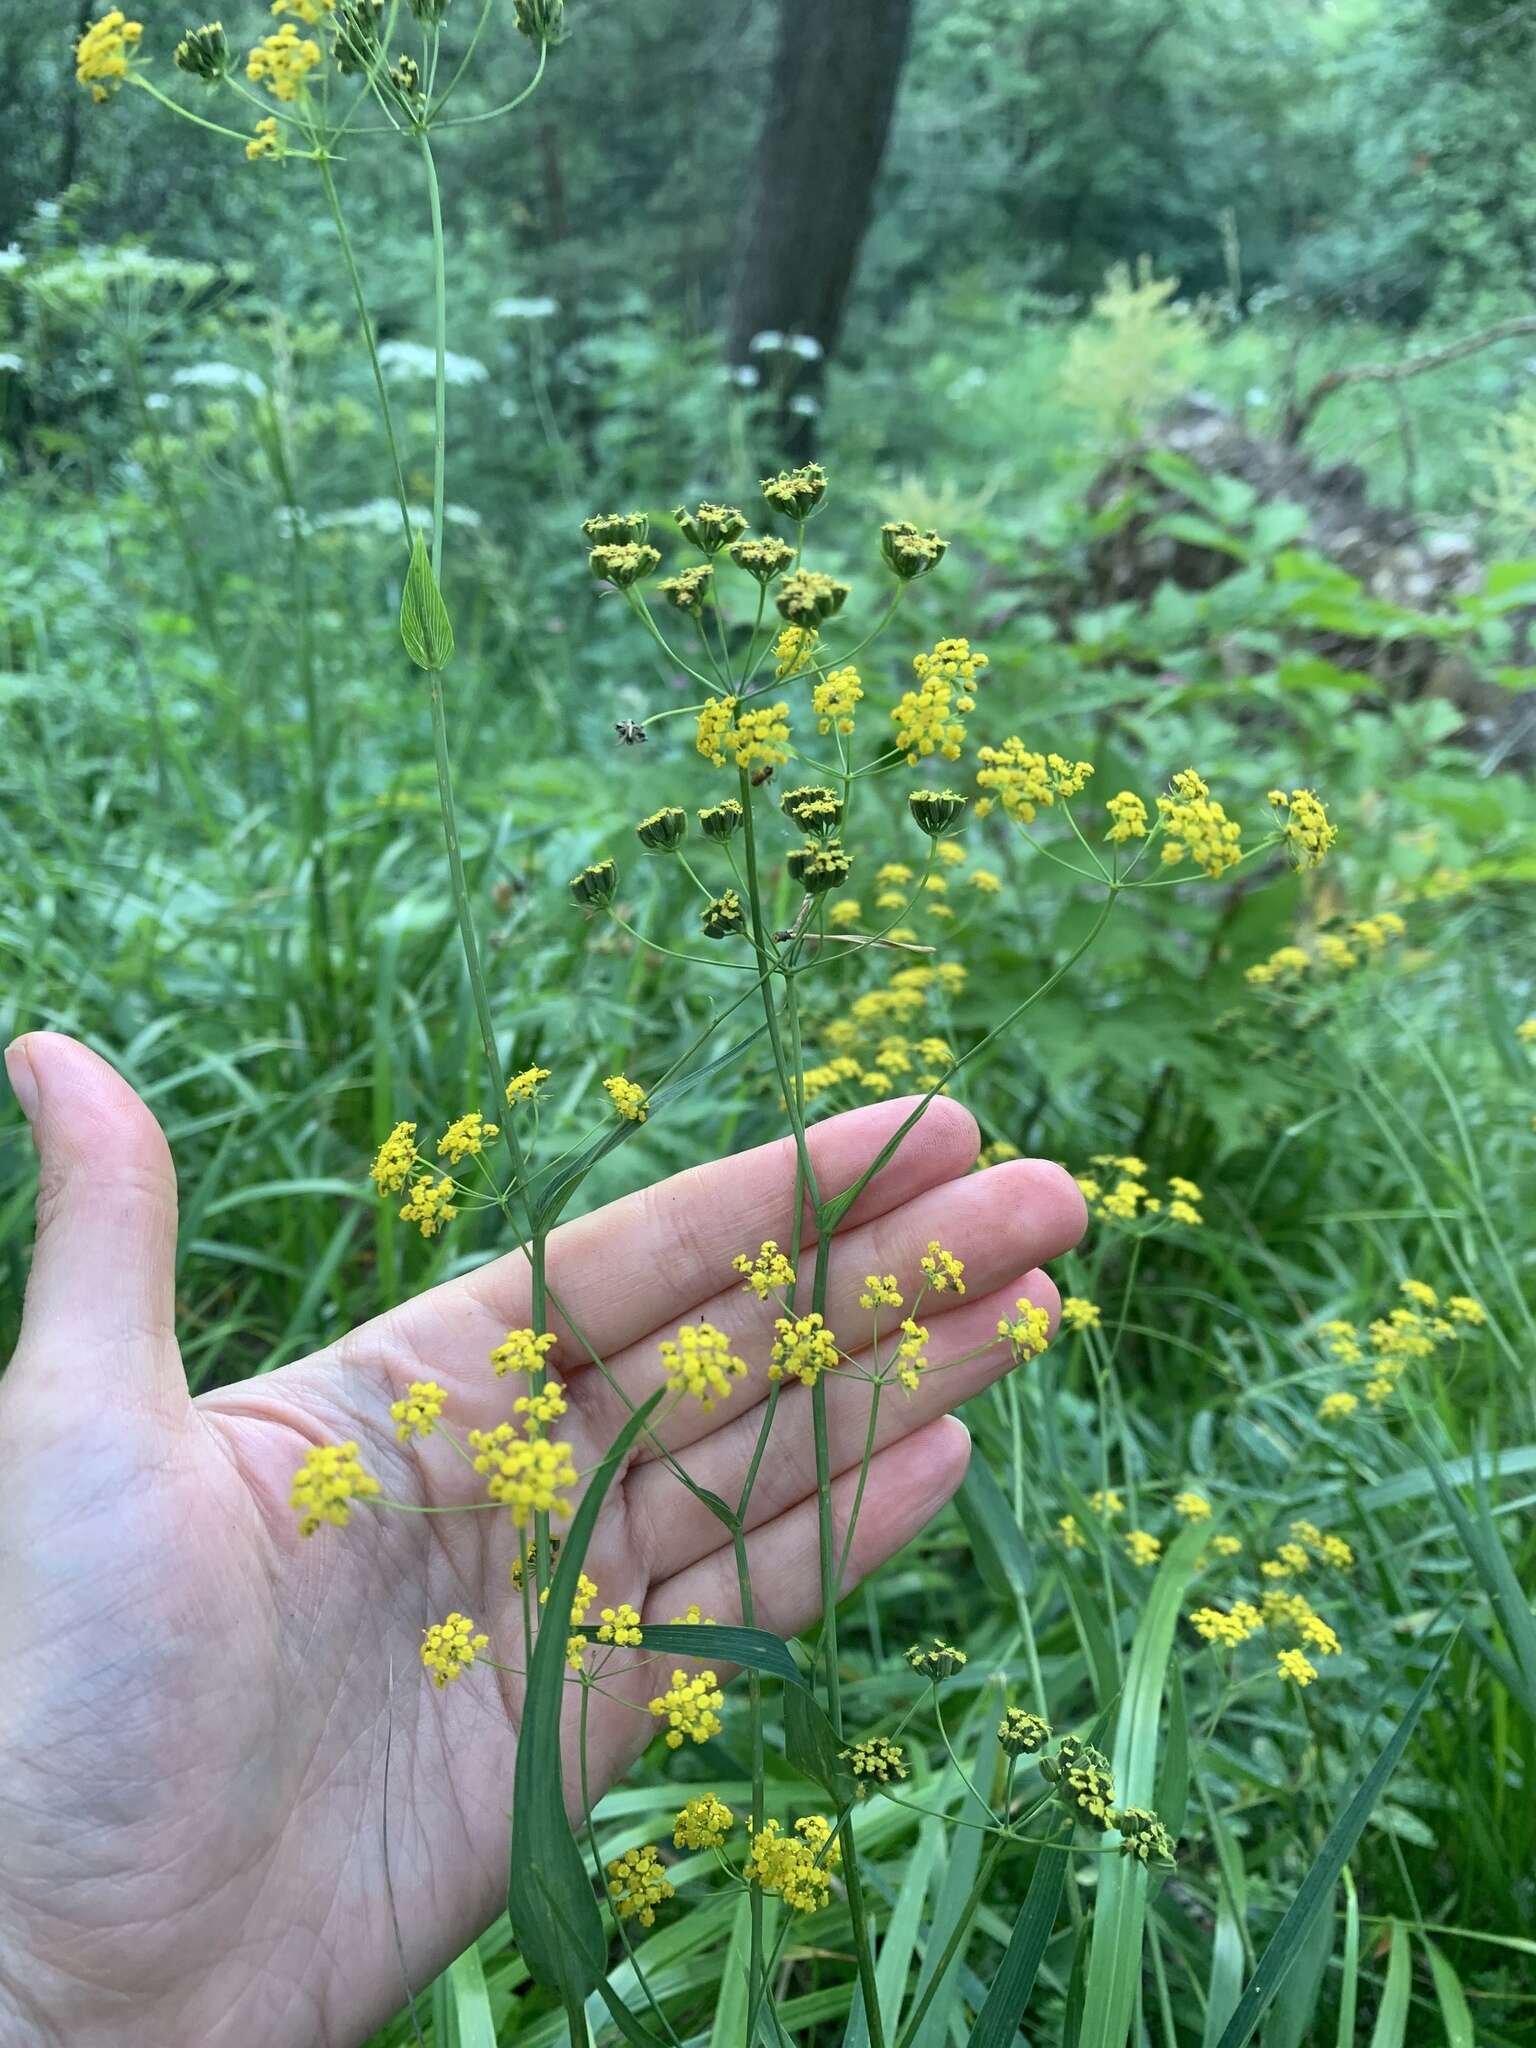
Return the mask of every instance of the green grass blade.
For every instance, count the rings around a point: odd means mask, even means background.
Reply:
[[[449,1966],[444,1982],[445,2038],[442,2048],[496,2048],[496,2029],[482,1961],[477,1946],[471,1946]]]
[[[1337,2048],[1352,2048],[1358,2004],[1360,1948],[1360,1920],[1358,1896],[1352,1873],[1346,1863],[1341,1872],[1346,1895],[1344,1948],[1342,1962]]]
[[[1429,1963],[1445,2034],[1446,2048],[1474,2048],[1475,2034],[1470,2008],[1458,1974],[1447,1956],[1426,1937],[1421,1937],[1423,1948]]]
[[[642,1631],[644,1648],[660,1649],[695,1658],[746,1666],[803,1688],[809,1684],[783,1639],[759,1629],[709,1623],[694,1623],[646,1625]]]
[[[581,1567],[606,1493],[629,1449],[665,1395],[661,1388],[628,1420],[588,1485],[561,1551],[531,1659],[515,1773],[507,1910],[516,1940],[535,1978],[578,2002],[606,1982],[607,1943],[588,1872],[567,1818],[561,1762],[561,1727],[566,1669],[565,1651]]]
[[[970,2036],[970,2048],[1010,2048],[1022,2020],[1058,1913],[1068,1862],[1068,1848],[1064,1845],[1042,1848],[1008,1946]]]
[[[1228,1902],[1224,1900],[1219,1911],[1214,1934],[1202,2048],[1213,2048],[1231,2016],[1241,1992],[1245,1961],[1241,1927]]]
[[[1300,1951],[1313,1919],[1322,1911],[1387,1782],[1399,1762],[1438,1679],[1451,1647],[1448,1641],[1417,1690],[1405,1714],[1372,1767],[1336,1819],[1318,1855],[1271,1940],[1222,2035],[1218,2048],[1243,2048]]]
[[[1381,2000],[1371,2038],[1371,2048],[1403,2048],[1406,2031],[1412,1985],[1410,1948],[1407,1930],[1401,1922],[1393,1922],[1387,1972]]]
[[[1147,1806],[1153,1801],[1163,1693],[1182,1599],[1210,1531],[1195,1525],[1183,1531],[1168,1550],[1154,1580],[1131,1647],[1112,1757],[1117,1799],[1123,1805]],[[1130,1858],[1102,1858],[1082,2021],[1083,2048],[1120,2048],[1130,2029],[1140,1971],[1148,1879],[1147,1869]]]

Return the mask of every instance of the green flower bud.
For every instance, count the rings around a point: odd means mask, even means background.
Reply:
[[[655,548],[642,543],[604,543],[593,548],[589,555],[589,564],[594,575],[624,590],[654,571],[660,564],[660,555]]]
[[[514,0],[515,25],[522,34],[539,43],[553,45],[562,40],[564,35],[564,0]]]
[[[713,576],[712,565],[702,564],[683,571],[676,576],[665,580],[658,586],[660,594],[677,609],[698,615],[709,592]]]
[[[935,1638],[926,1646],[913,1646],[905,1652],[906,1663],[918,1674],[940,1682],[965,1666],[968,1660],[965,1652],[939,1638]]]
[[[674,510],[673,517],[685,539],[705,553],[712,555],[741,537],[747,531],[747,520],[740,510],[705,501],[699,504],[693,514],[681,505]]]
[[[380,59],[383,0],[340,0],[332,18],[334,26],[334,53],[341,73],[349,75],[372,70]]]
[[[802,570],[786,576],[776,598],[776,606],[781,616],[791,623],[804,627],[815,626],[840,611],[850,593],[848,585],[821,573]]]
[[[927,836],[937,839],[950,831],[963,815],[968,799],[963,795],[946,788],[940,791],[922,790],[910,792],[908,802],[914,821]]]
[[[803,832],[825,835],[834,831],[841,821],[844,810],[843,800],[830,788],[817,785],[806,785],[785,792],[780,799],[780,810]]]
[[[178,68],[209,83],[216,82],[224,76],[229,67],[229,50],[222,23],[215,22],[187,31],[175,48],[174,61]]]
[[[448,10],[449,0],[409,0],[410,10],[417,20],[426,25],[435,25],[441,22]]]
[[[580,907],[601,908],[609,904],[615,896],[618,884],[618,873],[615,863],[610,859],[590,865],[570,880],[569,887],[573,901]]]
[[[999,1744],[1007,1756],[1031,1755],[1041,1750],[1050,1739],[1051,1731],[1049,1724],[1040,1717],[1016,1708],[1009,1708],[1005,1712],[997,1732]]]
[[[795,560],[795,550],[785,542],[773,536],[740,539],[730,546],[729,552],[733,562],[764,585],[785,572]]]
[[[582,531],[593,548],[643,543],[648,539],[649,521],[644,513],[632,513],[628,515],[611,514],[595,515],[582,522]]]
[[[724,841],[732,837],[742,826],[744,819],[743,807],[737,799],[730,798],[697,813],[699,825],[706,838],[716,841]]]
[[[389,71],[389,81],[403,100],[412,101],[419,97],[421,84],[419,67],[409,55],[401,54]]]
[[[727,889],[718,897],[708,902],[701,914],[702,929],[705,937],[718,940],[744,932],[746,925],[745,914],[738,893],[733,889]]]
[[[1175,1844],[1167,1829],[1154,1812],[1146,1809],[1126,1808],[1111,1813],[1108,1823],[1122,1835],[1121,1855],[1135,1859],[1146,1865],[1154,1863],[1164,1867],[1173,1867],[1176,1862]]]
[[[796,520],[805,519],[819,505],[827,490],[827,476],[820,464],[806,464],[792,471],[784,471],[761,482],[763,496],[772,508]]]
[[[812,841],[788,854],[786,863],[789,873],[808,895],[819,896],[840,887],[847,881],[851,868],[851,858],[836,839],[819,843]]]
[[[661,808],[640,821],[635,829],[642,846],[651,851],[668,852],[675,850],[685,837],[687,828],[686,814],[680,807],[669,806]]]
[[[887,564],[902,581],[913,580],[934,568],[947,551],[948,543],[932,530],[922,532],[908,521],[886,523],[881,530],[881,550]]]

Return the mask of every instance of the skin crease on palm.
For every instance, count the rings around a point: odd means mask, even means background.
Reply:
[[[0,1395],[0,2048],[311,2048],[358,2043],[403,2002],[391,1891],[412,1986],[419,1989],[496,1915],[505,1892],[509,1799],[521,1703],[516,1680],[479,1667],[439,1692],[419,1665],[422,1629],[454,1608],[470,1613],[515,1664],[514,1529],[502,1510],[436,1516],[355,1509],[350,1526],[302,1539],[287,1495],[308,1447],[354,1437],[389,1498],[437,1505],[482,1499],[476,1474],[441,1440],[398,1445],[386,1410],[414,1378],[437,1378],[460,1430],[502,1420],[517,1388],[491,1373],[489,1350],[528,1316],[528,1268],[517,1253],[432,1290],[272,1375],[189,1400],[174,1333],[175,1178],[153,1115],[107,1064],[73,1040],[32,1033],[6,1059],[41,1158],[38,1229],[20,1341]],[[893,1272],[914,1292],[919,1255],[933,1237],[966,1260],[967,1295],[928,1298],[932,1364],[980,1353],[881,1403],[881,1437],[849,1562],[850,1585],[908,1542],[954,1493],[969,1459],[969,1433],[948,1412],[1007,1368],[994,1327],[1021,1294],[1056,1312],[1056,1293],[1037,1265],[1074,1244],[1084,1224],[1077,1188],[1057,1166],[1022,1160],[974,1172],[978,1135],[967,1111],[939,1098],[849,1212],[830,1263],[829,1323],[846,1332],[870,1327],[855,1300],[866,1272]],[[551,1285],[633,1399],[659,1383],[658,1342],[701,1313],[728,1331],[753,1370],[710,1415],[691,1402],[670,1411],[663,1433],[703,1485],[732,1496],[756,1434],[773,1312],[733,1282],[731,1256],[792,1235],[793,1154],[781,1143],[682,1174],[564,1227],[550,1242]],[[725,1533],[643,1452],[612,1487],[586,1563],[606,1603],[630,1599],[648,1620],[670,1620],[696,1601],[714,1619],[740,1618]],[[750,1549],[759,1624],[787,1636],[818,1615],[817,1513],[807,1390],[785,1391],[752,1505]],[[822,1191],[848,1186],[913,1106],[893,1100],[827,1120],[811,1136]],[[625,1701],[593,1700],[589,1752],[593,1794],[623,1773],[651,1737],[652,1671],[639,1669]],[[612,1441],[623,1406],[571,1340],[550,1361],[569,1391],[565,1432],[586,1471]],[[868,1415],[866,1385],[829,1381],[835,1512],[847,1516]]]

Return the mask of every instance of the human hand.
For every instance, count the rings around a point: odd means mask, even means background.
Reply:
[[[521,1546],[507,1514],[354,1513],[353,1526],[301,1539],[288,1490],[311,1445],[354,1438],[387,1497],[432,1508],[483,1500],[483,1482],[443,1443],[398,1444],[387,1410],[415,1379],[438,1379],[459,1426],[491,1428],[511,1406],[487,1354],[529,1311],[529,1268],[517,1253],[432,1290],[272,1375],[190,1400],[172,1326],[177,1192],[167,1144],[149,1110],[102,1060],[70,1039],[32,1033],[6,1056],[41,1157],[38,1232],[20,1341],[0,1393],[0,2048],[282,2048],[358,2042],[403,2001],[402,1963],[418,1989],[493,1918],[503,1898],[521,1690],[511,1675],[478,1669],[446,1691],[427,1684],[418,1657],[423,1627],[457,1608],[496,1638],[514,1619],[508,1565]],[[966,1359],[886,1403],[848,1567],[850,1585],[906,1543],[951,1496],[967,1466],[969,1435],[948,1413],[1007,1367],[995,1324],[1022,1294],[1056,1312],[1056,1293],[1036,1264],[1076,1242],[1084,1212],[1071,1178],[1045,1162],[1015,1161],[974,1174],[977,1131],[964,1109],[939,1097],[843,1219],[830,1265],[829,1324],[868,1327],[854,1303],[866,1272],[909,1274],[932,1237],[966,1259],[969,1294],[931,1302],[931,1363]],[[689,1171],[566,1226],[550,1239],[550,1282],[632,1401],[659,1384],[657,1344],[698,1313],[727,1331],[753,1370],[711,1414],[687,1403],[661,1429],[699,1484],[732,1497],[758,1431],[773,1310],[735,1284],[731,1256],[792,1234],[793,1154],[786,1142]],[[646,1620],[669,1620],[695,1602],[723,1623],[740,1617],[723,1528],[643,1449],[610,1490],[585,1564],[606,1602],[631,1601]],[[818,1614],[817,1511],[807,1389],[785,1390],[750,1511],[759,1625],[789,1636]],[[560,1428],[584,1471],[600,1460],[627,1411],[570,1337],[552,1357],[571,1404]],[[828,1194],[852,1182],[913,1107],[895,1100],[827,1120],[810,1137],[819,1182]],[[868,1421],[869,1384],[832,1374],[828,1394],[837,1523],[847,1515]],[[596,1693],[588,1735],[594,1796],[626,1768],[655,1731],[649,1718]]]

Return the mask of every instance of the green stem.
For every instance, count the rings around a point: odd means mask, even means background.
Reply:
[[[378,354],[372,321],[351,240],[340,205],[329,156],[322,153],[319,159],[322,181],[353,293],[359,320],[373,375],[392,464],[397,500],[401,515],[406,549],[409,554],[413,540],[403,469],[388,392]]]

